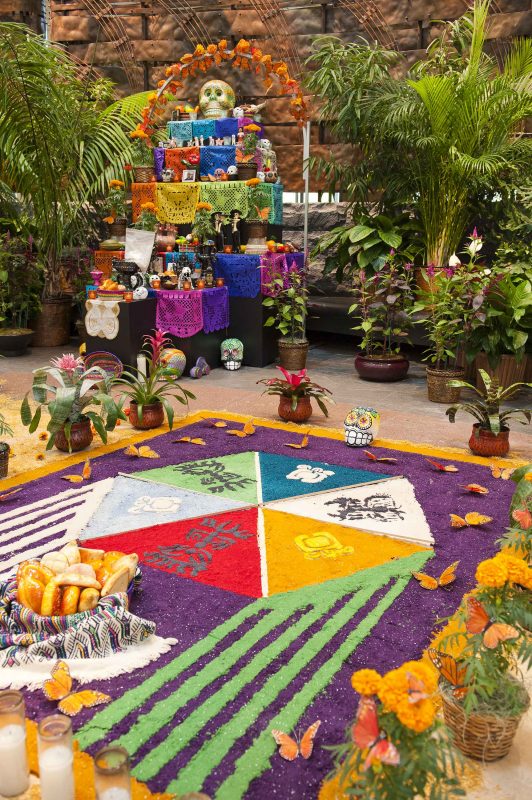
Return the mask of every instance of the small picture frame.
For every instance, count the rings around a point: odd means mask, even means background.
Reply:
[[[196,180],[196,170],[194,169],[186,169],[188,170],[183,170],[182,175],[182,182],[195,182]]]

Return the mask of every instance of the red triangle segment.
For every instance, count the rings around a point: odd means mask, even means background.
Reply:
[[[261,597],[260,555],[257,538],[257,508],[248,508],[153,526],[83,542],[83,546],[138,554],[140,562],[168,573],[251,597]]]

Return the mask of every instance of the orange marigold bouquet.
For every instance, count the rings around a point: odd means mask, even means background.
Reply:
[[[335,780],[345,796],[369,800],[412,800],[417,797],[429,797],[433,800],[448,800],[466,795],[460,785],[457,773],[459,757],[452,745],[442,721],[437,716],[433,699],[437,690],[437,675],[428,664],[418,661],[409,661],[382,676],[373,669],[360,669],[352,675],[352,688],[361,695],[355,721],[349,732],[349,741],[335,748],[336,775]]]

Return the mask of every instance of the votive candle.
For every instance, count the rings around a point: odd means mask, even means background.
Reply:
[[[97,800],[131,800],[131,780],[129,770],[129,757],[127,752],[124,748],[117,746],[108,746],[100,750],[94,757],[94,772],[96,796]]]
[[[40,721],[38,728],[38,751],[41,800],[74,800],[75,796],[72,741],[72,727],[70,718],[57,714],[46,717]]]
[[[26,791],[29,785],[29,773],[26,748],[25,708],[23,696],[20,692],[12,690],[0,691],[0,795],[7,797],[13,797]]]

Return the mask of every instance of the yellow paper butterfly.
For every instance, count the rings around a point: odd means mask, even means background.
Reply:
[[[74,475],[76,474],[62,476],[62,479],[68,481],[72,483],[81,483],[85,480],[90,480],[92,473],[92,469],[90,463],[90,458],[85,461],[81,475]]]
[[[135,445],[130,445],[124,450],[124,454],[141,458],[146,458],[153,459],[161,457],[152,449],[146,445],[141,446],[137,448]]]
[[[480,514],[477,512],[468,512],[463,518],[455,514],[450,514],[450,520],[452,528],[461,528],[471,526],[479,526],[490,523],[493,518],[485,515]]]
[[[245,423],[241,430],[235,429],[230,429],[225,432],[230,435],[234,435],[240,438],[244,438],[247,436],[253,435],[256,431],[255,427],[252,420]]]
[[[49,701],[58,701],[58,710],[62,713],[71,717],[75,716],[84,708],[89,708],[110,702],[111,697],[98,691],[88,690],[72,693],[72,687],[73,683],[67,663],[63,661],[57,661],[51,672],[51,678],[45,681],[43,687],[43,693]]]
[[[202,446],[206,446],[206,443],[203,438],[193,438],[186,436],[174,441],[174,443],[187,443]]]
[[[445,569],[438,578],[433,577],[421,572],[413,572],[412,574],[415,579],[418,580],[423,589],[431,590],[435,590],[438,588],[444,588],[448,586],[456,580],[456,576],[455,572],[458,565],[459,561],[454,562]]]

